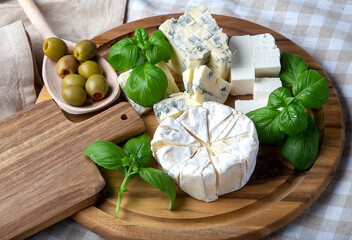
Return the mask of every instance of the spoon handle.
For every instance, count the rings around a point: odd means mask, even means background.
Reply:
[[[29,19],[42,36],[44,40],[50,37],[56,37],[56,36],[51,28],[48,24],[40,11],[33,0],[17,0],[19,4],[22,8]]]

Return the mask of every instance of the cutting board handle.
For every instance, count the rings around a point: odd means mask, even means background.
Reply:
[[[129,103],[125,102],[120,103],[111,107],[104,111],[84,121],[77,123],[72,122],[71,127],[77,131],[82,131],[85,138],[85,142],[92,142],[96,140],[106,140],[118,143],[137,135],[145,130],[144,122],[139,116],[133,109]]]

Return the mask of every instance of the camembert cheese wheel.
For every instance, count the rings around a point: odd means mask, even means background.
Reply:
[[[221,195],[235,191],[244,186],[248,181],[254,170],[256,163],[256,159],[259,148],[259,143],[257,134],[254,123],[245,115],[235,110],[228,106],[214,102],[204,102],[201,107],[197,107],[186,110],[181,116],[176,119],[171,117],[167,118],[158,126],[151,143],[151,148],[154,156],[163,169],[180,187],[185,192],[196,199],[208,202],[216,200]]]

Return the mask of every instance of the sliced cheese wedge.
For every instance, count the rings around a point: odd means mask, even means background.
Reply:
[[[216,200],[219,196],[237,190],[245,185],[248,181],[254,170],[256,163],[256,159],[259,148],[259,143],[257,134],[254,123],[247,117],[243,114],[225,105],[214,102],[206,102],[201,106],[186,110],[178,119],[167,118],[160,124],[155,133],[152,142],[152,147],[153,155],[161,165],[164,170],[173,178],[184,192],[197,199],[208,202]]]

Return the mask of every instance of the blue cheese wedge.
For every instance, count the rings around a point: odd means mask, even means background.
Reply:
[[[212,50],[208,64],[207,64],[212,71],[217,74],[222,78],[224,79],[228,79],[231,67],[231,58],[232,54],[229,48],[224,48],[220,47],[222,48],[215,48]]]
[[[217,200],[220,195],[232,192],[244,186],[249,180],[254,170],[256,163],[256,159],[259,147],[258,136],[253,122],[243,114],[227,106],[214,102],[206,102],[200,107],[193,108],[186,110],[178,119],[166,118],[158,127],[151,142],[151,147],[154,157],[168,175],[173,178],[183,191],[196,199],[208,202]]]
[[[213,101],[221,103],[225,102],[230,92],[231,88],[231,84],[220,77],[212,71],[209,67],[203,65],[195,68],[194,70],[190,69],[186,70],[183,74],[183,79],[186,91],[191,97],[195,101],[202,103],[208,101]]]
[[[199,66],[206,65],[212,69],[212,71],[216,73],[227,81],[231,65],[231,53],[228,47],[228,37],[219,27],[214,19],[205,5],[202,5],[188,10],[187,12],[178,19],[170,19],[161,24],[160,29],[168,40],[170,42],[173,52],[171,59],[168,63],[169,67],[173,69],[177,74],[181,75],[185,70]]]
[[[159,122],[163,121],[165,118],[170,117],[176,118],[176,117],[180,116],[183,112],[189,108],[196,107],[201,105],[200,103],[192,99],[188,93],[179,93],[171,95],[170,96],[170,97],[163,100],[153,105],[154,115],[155,113],[156,118]]]
[[[216,31],[208,41],[211,44],[216,48],[222,48],[226,49],[229,47],[227,46],[228,40],[228,36],[224,33],[222,29],[221,29],[217,31]]]
[[[186,14],[190,16],[192,19],[197,20],[198,20],[199,17],[204,13],[208,11],[207,7],[204,5],[199,5],[201,6],[197,6],[190,9],[186,11]]]

